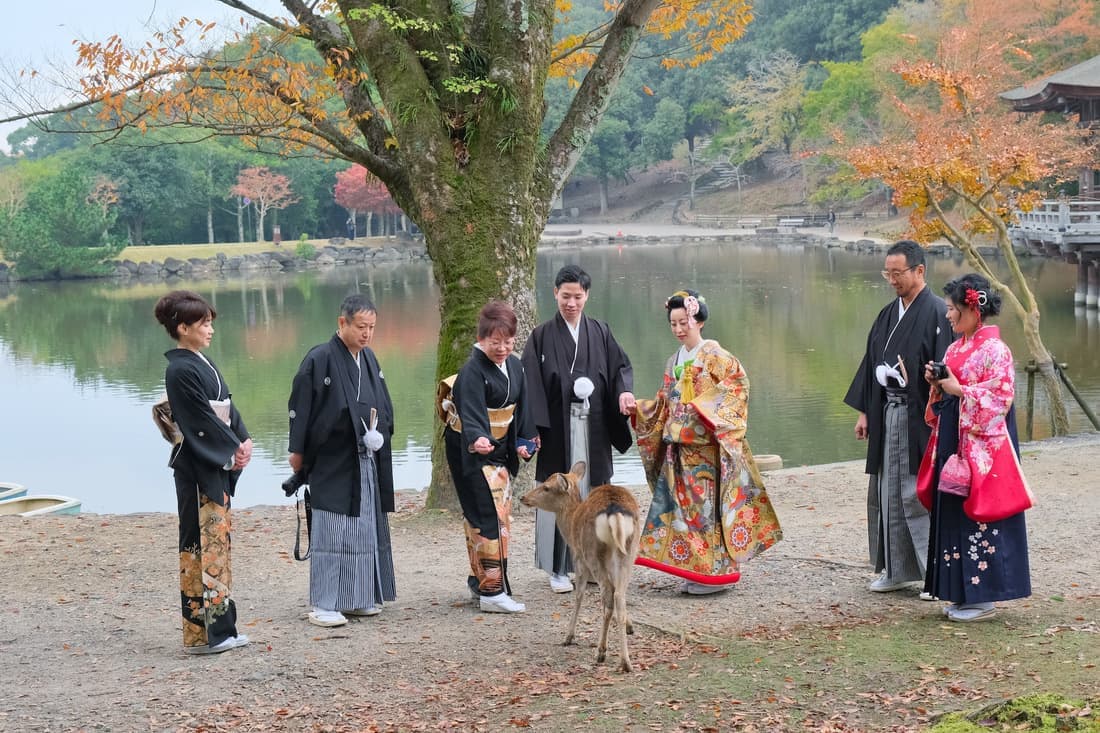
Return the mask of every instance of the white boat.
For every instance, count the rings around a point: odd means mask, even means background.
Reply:
[[[26,493],[26,488],[19,484],[8,482],[0,482],[0,500],[9,499],[24,496]]]
[[[69,497],[57,495],[30,495],[0,500],[0,516],[20,516],[24,517],[51,514],[79,514],[81,507],[80,500]]]

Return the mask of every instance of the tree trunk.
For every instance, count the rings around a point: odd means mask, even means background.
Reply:
[[[440,291],[440,332],[437,355],[437,377],[442,378],[455,373],[465,362],[476,339],[476,325],[479,311],[489,300],[497,298],[510,302],[516,310],[518,341],[522,342],[536,323],[537,314],[534,293],[536,246],[538,234],[545,225],[545,215],[531,213],[535,207],[518,203],[521,198],[507,190],[508,182],[500,177],[496,180],[484,178],[451,192],[456,205],[423,220],[421,227],[433,266],[433,274]],[[426,501],[426,507],[458,511],[457,498],[444,456],[440,430],[434,432],[432,481]],[[492,206],[493,201],[516,201],[512,207]]]
[[[131,241],[134,246],[139,246],[144,245],[143,228],[144,216],[139,214],[134,216],[131,220]]]
[[[215,242],[214,228],[213,211],[213,204],[208,200],[206,216],[208,243],[213,245]]]
[[[264,219],[267,212],[259,207],[255,208],[257,219],[257,223],[255,235],[255,242],[260,243],[266,241],[264,237],[265,233],[264,226]]]
[[[602,170],[599,176],[600,210],[600,216],[606,215],[608,208],[608,176]]]
[[[238,234],[237,241],[241,243],[245,242],[244,221],[244,212],[245,206],[242,201],[242,197],[238,197],[237,208],[237,226]]]
[[[1030,359],[1034,360],[1038,368],[1038,382],[1046,396],[1052,436],[1061,436],[1070,434],[1069,418],[1064,399],[1062,385],[1054,367],[1054,360],[1042,341],[1039,329],[1039,312],[1027,313],[1023,319],[1024,335]]]

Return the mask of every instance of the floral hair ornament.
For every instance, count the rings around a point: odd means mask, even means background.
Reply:
[[[684,298],[684,307],[690,323],[694,326],[696,323],[694,316],[698,314],[700,309],[700,301],[695,297],[690,295]]]
[[[965,296],[965,304],[971,307],[982,308],[988,303],[988,294],[983,290],[976,290],[972,288],[967,288]]]
[[[698,314],[700,310],[700,303],[706,303],[705,297],[699,296],[692,296],[686,291],[682,290],[676,292],[665,301],[665,308],[667,310],[672,299],[678,297],[683,298],[683,306],[688,317],[690,324],[695,325],[696,323],[694,316]]]

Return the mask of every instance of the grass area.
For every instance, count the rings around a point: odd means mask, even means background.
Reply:
[[[278,249],[272,242],[250,243],[245,242],[204,244],[146,245],[127,247],[118,255],[117,259],[137,262],[162,261],[170,257],[182,260],[192,258],[209,259],[222,252],[228,256],[265,253],[281,249],[293,253],[300,240],[284,241]],[[360,237],[346,245],[380,247],[386,238],[374,237],[370,238]],[[329,239],[312,239],[306,241],[316,247],[333,246]]]
[[[957,625],[929,616],[908,615],[894,619],[853,619],[840,624],[809,625],[798,629],[759,629],[735,639],[688,643],[636,636],[632,650],[642,674],[620,676],[608,669],[618,660],[614,644],[607,665],[573,676],[574,690],[566,700],[553,693],[524,700],[524,712],[535,724],[554,720],[553,729],[607,731],[639,730],[872,731],[1084,730],[1100,732],[1097,666],[1100,662],[1100,635],[1095,623],[1082,623],[1100,612],[1100,600],[1088,599],[1078,602],[1038,601],[1025,611],[1004,611],[994,623]],[[1032,696],[1011,707],[999,704],[1024,696]],[[586,633],[578,643],[594,644],[594,633]],[[948,715],[969,712],[972,721]]]

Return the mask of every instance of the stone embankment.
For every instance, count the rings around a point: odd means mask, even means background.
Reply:
[[[166,279],[178,277],[202,277],[253,272],[287,271],[322,268],[343,265],[366,264],[426,259],[427,255],[426,247],[420,242],[408,242],[399,247],[393,246],[376,247],[347,245],[321,247],[308,257],[297,255],[293,248],[254,254],[236,255],[221,253],[209,258],[191,258],[184,260],[170,257],[161,262],[135,262],[128,260],[112,262],[113,270],[109,275],[117,278]]]
[[[191,258],[184,260],[170,257],[160,262],[111,261],[107,277],[148,279],[197,278],[253,272],[291,271],[345,265],[421,260],[429,258],[422,239],[407,238],[382,247],[347,245],[336,239],[331,245],[320,247],[309,257],[299,256],[292,243],[281,249],[257,254],[236,255],[221,253],[209,258]],[[697,227],[660,226],[650,227],[635,225],[628,227],[584,225],[567,228],[550,226],[543,234],[539,245],[546,248],[569,249],[594,246],[651,245],[747,241],[759,245],[840,248],[863,253],[880,254],[890,245],[887,241],[863,237],[835,236],[822,232],[782,226],[747,229],[708,230]],[[948,244],[938,243],[928,246],[928,254],[949,256],[955,251]],[[0,283],[18,279],[8,266],[0,261]],[[979,248],[985,255],[997,255],[996,247]]]

